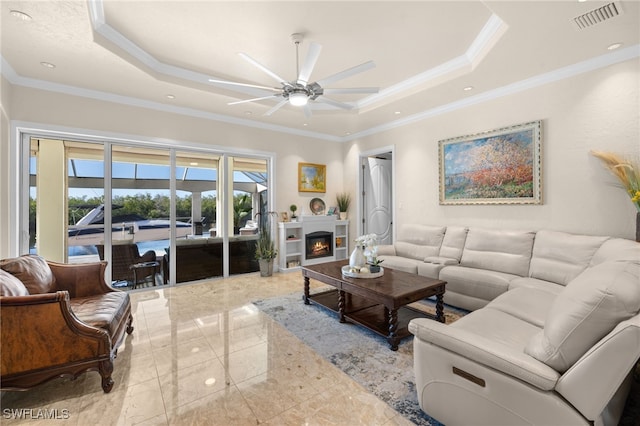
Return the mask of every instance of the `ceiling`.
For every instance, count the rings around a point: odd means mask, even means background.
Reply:
[[[618,15],[578,30],[573,18],[612,3],[596,1],[406,1],[281,1],[132,1],[110,0],[70,1],[5,1],[0,1],[2,73],[11,83],[212,119],[337,141],[349,140],[448,111],[639,56],[640,47],[640,3],[636,1],[615,1]],[[278,82],[237,54],[245,53],[287,80],[296,79],[296,48],[290,37],[293,32],[305,34],[299,53],[303,62],[310,42],[321,44],[322,50],[310,80],[315,81],[371,60],[377,67],[336,82],[329,87],[380,87],[378,94],[347,94],[326,96],[351,106],[350,111],[312,102],[312,116],[305,116],[301,108],[287,105],[269,116],[263,115],[278,102],[273,100],[227,105],[231,102],[263,96],[264,90],[210,83],[209,78],[279,88]],[[11,10],[27,13],[32,20],[18,19]],[[623,43],[619,49],[607,50],[612,43]],[[44,67],[42,63],[55,64],[54,68]]]

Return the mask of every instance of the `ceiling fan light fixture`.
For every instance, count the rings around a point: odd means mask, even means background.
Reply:
[[[294,92],[290,94],[288,98],[289,102],[292,106],[304,106],[307,104],[308,100],[308,96],[306,93],[302,92]]]

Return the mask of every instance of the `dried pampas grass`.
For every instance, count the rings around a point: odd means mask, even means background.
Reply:
[[[616,154],[602,151],[591,151],[591,154],[602,161],[608,170],[615,176],[616,176],[629,195],[634,206],[640,211],[640,168],[637,163],[622,158]]]

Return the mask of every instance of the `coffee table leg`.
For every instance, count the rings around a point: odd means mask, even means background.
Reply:
[[[385,306],[385,314],[388,319],[388,329],[389,333],[387,337],[390,347],[392,351],[397,351],[399,342],[400,340],[397,336],[396,332],[398,327],[398,323],[397,310],[390,310]]]
[[[304,304],[309,305],[310,305],[309,298],[309,292],[310,280],[308,276],[304,276],[304,294],[303,296]]]
[[[441,293],[436,295],[436,319],[438,322],[445,323],[444,311],[443,302],[443,294]]]
[[[345,309],[345,292],[341,290],[339,291],[338,292],[338,302],[339,322],[341,323],[345,323],[346,321],[344,313]]]

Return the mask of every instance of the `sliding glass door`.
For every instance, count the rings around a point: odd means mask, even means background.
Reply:
[[[225,153],[103,142],[68,141],[33,137],[29,142],[29,251],[51,260],[66,262],[89,262],[101,259],[109,262],[108,279],[114,287],[130,289],[213,278],[257,271],[258,267],[255,257],[255,242],[257,238],[257,213],[267,210],[268,158],[236,157]]]

